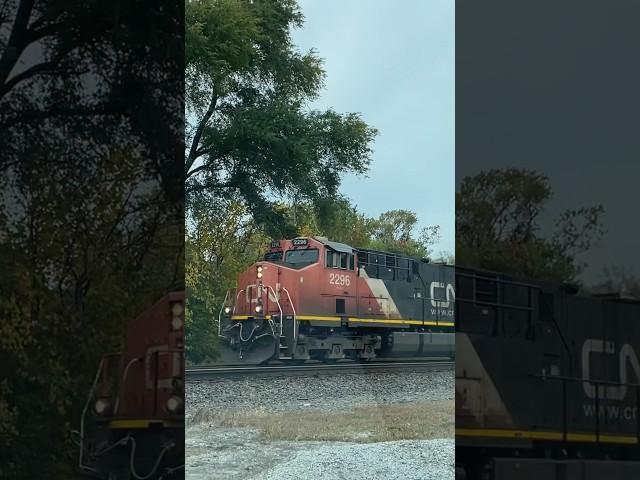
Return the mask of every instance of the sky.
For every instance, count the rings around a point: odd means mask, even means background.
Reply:
[[[442,238],[433,248],[434,253],[455,251],[454,231],[455,115],[454,1],[448,0],[406,0],[400,3],[378,0],[322,1],[300,0],[299,4],[305,17],[305,26],[292,32],[293,42],[302,52],[314,48],[323,60],[326,73],[325,89],[311,108],[323,109],[332,108],[339,113],[356,112],[370,125],[380,130],[373,146],[372,163],[367,177],[346,176],[343,180],[341,191],[356,204],[360,211],[372,217],[393,209],[410,209],[418,215],[419,228],[429,225],[440,225]]]
[[[483,2],[466,2],[456,11],[456,181],[485,169],[514,167],[532,169],[547,175],[554,194],[549,204],[549,217],[557,217],[563,210],[598,205],[604,206],[603,226],[608,231],[599,245],[579,259],[589,264],[582,277],[586,283],[599,283],[604,268],[621,267],[640,275],[640,217],[638,210],[640,175],[640,137],[638,133],[640,105],[640,62],[634,61],[640,41],[640,31],[637,27],[640,5],[636,0],[618,0],[605,9],[600,0],[569,0],[561,2],[514,2],[510,0],[492,0]]]

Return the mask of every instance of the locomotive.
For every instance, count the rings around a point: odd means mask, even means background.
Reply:
[[[527,281],[503,274],[457,267],[456,274],[456,478],[493,480],[514,479],[578,480],[608,478],[625,480],[640,477],[640,454],[640,363],[640,302],[614,295],[584,295],[574,286],[549,282]]]
[[[183,476],[184,462],[184,330],[185,294],[181,291],[167,294],[128,325],[125,352],[103,355],[83,411],[80,423],[80,467],[84,472],[112,480],[127,479],[163,479],[176,478],[177,473]]]
[[[295,361],[318,360],[331,362],[346,358],[365,362],[379,356],[428,357],[454,358],[454,268],[450,266],[391,253],[357,248],[322,237],[301,237],[293,239],[273,241],[264,257],[239,275],[237,290],[228,291],[219,314],[219,336],[242,362],[261,363],[271,360]]]

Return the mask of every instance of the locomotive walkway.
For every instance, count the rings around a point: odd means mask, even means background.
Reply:
[[[192,367],[185,369],[186,379],[191,381],[206,380],[214,380],[220,378],[256,376],[307,376],[345,374],[359,374],[394,370],[411,371],[432,371],[452,369],[456,363],[452,361],[433,360],[429,361],[423,360],[421,361],[381,361],[362,363],[351,362],[328,364],[320,363],[298,364],[235,365],[224,365]]]

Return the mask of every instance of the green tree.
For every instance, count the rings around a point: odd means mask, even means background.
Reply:
[[[421,229],[416,236],[418,218],[414,212],[406,210],[394,210],[382,213],[378,218],[370,218],[360,212],[348,199],[340,198],[337,200],[324,202],[318,207],[308,203],[289,205],[282,205],[278,207],[290,223],[294,225],[296,235],[311,236],[319,235],[360,248],[367,248],[424,258],[432,253],[431,248],[439,239],[439,226],[428,226]]]
[[[300,53],[295,50],[290,37],[290,29],[302,27],[303,17],[295,0],[192,0],[186,3],[186,57],[187,151],[185,157],[185,172],[188,192],[207,190],[224,199],[237,195],[245,201],[255,221],[266,226],[274,236],[291,236],[293,229],[279,210],[274,199],[308,201],[317,206],[337,195],[341,176],[348,172],[363,173],[368,169],[376,130],[369,126],[355,113],[340,114],[332,110],[320,111],[310,110],[308,106],[318,95],[323,84],[324,74],[321,61],[315,52]]]
[[[33,149],[29,161],[15,166],[11,171],[12,182],[5,191],[5,199],[12,204],[12,215],[1,223],[0,264],[7,267],[1,281],[0,314],[4,320],[0,329],[0,377],[4,378],[0,386],[0,430],[6,434],[0,441],[0,453],[4,461],[0,467],[3,475],[14,479],[16,472],[31,478],[43,467],[55,478],[67,478],[76,470],[77,450],[71,441],[71,430],[77,427],[89,387],[102,354],[121,350],[128,322],[182,277],[180,264],[183,229],[165,209],[163,194],[157,183],[151,189],[151,180],[137,162],[115,161],[112,157],[90,156],[83,149],[77,152],[72,142],[65,145],[66,165],[52,170],[50,160],[58,151]],[[84,168],[83,176],[74,174]],[[106,188],[95,188],[98,182]]]
[[[294,235],[301,236],[323,236],[332,240],[355,246],[364,246],[370,242],[371,232],[371,221],[363,214],[346,198],[340,197],[336,199],[323,201],[316,205],[309,203],[297,203],[289,205],[283,204],[276,206],[277,210],[285,217],[288,223],[294,226]]]
[[[187,315],[185,329],[187,358],[193,363],[201,363],[218,357],[217,338],[218,316],[227,291],[234,288],[238,274],[250,264],[256,261],[266,249],[269,239],[263,232],[262,228],[254,222],[244,202],[239,199],[221,200],[210,194],[201,192],[192,198],[188,220],[189,227],[186,238],[186,249],[187,261],[185,274],[187,290]]]
[[[416,257],[425,258],[431,254],[431,246],[439,240],[439,226],[429,226],[422,229],[416,239],[413,235],[418,219],[414,212],[406,210],[393,210],[381,214],[376,220],[371,220],[372,236],[369,246],[375,249]]]
[[[181,6],[176,2],[161,2],[141,15],[142,5],[134,2],[71,2],[67,0],[20,1],[10,0],[0,4],[0,167],[4,173],[0,178],[0,297],[0,478],[18,478],[70,478],[77,475],[77,448],[71,440],[71,430],[77,429],[82,409],[101,354],[122,348],[127,322],[183,278],[183,166],[180,157],[183,121],[182,86],[174,72],[182,56],[182,42],[160,40],[158,36],[177,29],[171,24]],[[178,168],[166,168],[173,161]]]
[[[475,176],[464,178],[456,195],[456,260],[458,265],[494,270],[526,277],[562,281],[573,281],[584,266],[577,258],[596,244],[604,233],[601,221],[604,210],[600,205],[566,210],[556,218],[550,235],[544,235],[541,222],[552,193],[548,178],[536,172],[518,169],[484,171]]]

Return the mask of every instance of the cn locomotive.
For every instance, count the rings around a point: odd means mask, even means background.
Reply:
[[[640,371],[640,302],[613,295],[584,295],[574,286],[544,282],[525,281],[498,273],[458,268],[456,272],[456,478],[496,480],[515,479],[575,480],[598,479],[640,479]]]
[[[428,357],[454,358],[454,267],[391,253],[356,248],[321,237],[301,237],[288,240],[273,241],[264,257],[240,274],[236,290],[228,292],[219,314],[219,336],[243,363],[262,363],[271,360],[295,361],[318,360],[331,362],[346,358],[361,361],[371,360],[379,356]]]
[[[184,475],[184,330],[185,296],[182,291],[167,294],[128,325],[126,347],[124,352],[104,355],[100,363],[80,421],[80,468],[85,472],[107,479],[169,479]]]

